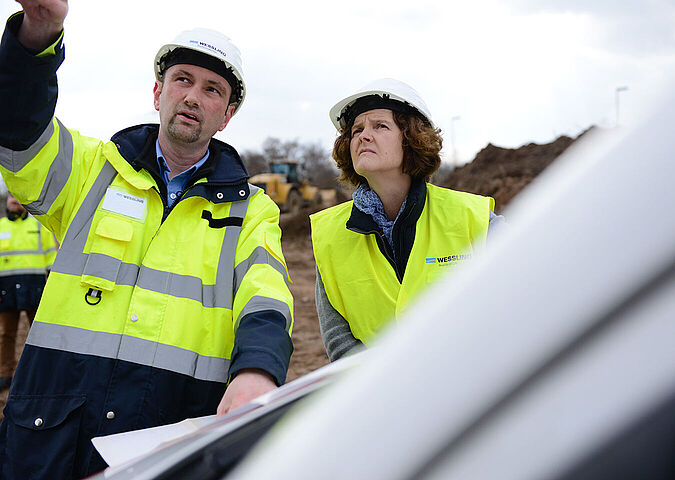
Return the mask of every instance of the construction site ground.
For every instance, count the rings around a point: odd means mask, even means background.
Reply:
[[[294,310],[295,322],[292,336],[294,347],[287,382],[329,363],[321,340],[314,300],[315,266],[311,245],[308,210],[304,210],[295,215],[282,214],[280,223],[283,231],[282,244],[292,282],[291,289],[295,303]],[[498,213],[525,186],[576,140],[568,137],[561,137],[551,143],[542,145],[529,144],[516,149],[508,149],[489,145],[479,152],[472,162],[454,170],[444,178],[437,179],[434,183],[461,190],[495,197]],[[28,319],[22,318],[19,327],[19,341],[17,345],[17,359],[20,354],[28,331]],[[4,407],[9,390],[0,391],[0,410]]]

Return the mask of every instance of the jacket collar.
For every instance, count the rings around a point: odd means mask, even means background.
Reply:
[[[195,173],[186,186],[196,185],[187,196],[202,196],[215,203],[222,203],[228,201],[242,200],[248,197],[249,193],[248,181],[249,175],[237,151],[229,145],[216,139],[212,139],[209,146],[209,158]],[[161,179],[155,151],[155,144],[160,126],[156,124],[143,124],[127,128],[115,134],[111,139],[115,144],[120,155],[137,171],[144,169],[155,178],[157,183],[163,185]],[[206,177],[206,182],[195,183]]]
[[[6,208],[6,217],[11,221],[22,220],[22,221],[28,218],[28,213],[26,212],[19,214],[20,213],[10,212],[8,208],[7,210]]]

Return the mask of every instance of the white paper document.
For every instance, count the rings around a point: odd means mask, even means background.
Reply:
[[[216,415],[187,419],[177,423],[140,430],[131,431],[102,437],[93,438],[92,442],[99,453],[109,466],[118,466],[135,458],[140,457],[152,451],[164,443],[170,442],[196,431],[201,428],[216,422]]]

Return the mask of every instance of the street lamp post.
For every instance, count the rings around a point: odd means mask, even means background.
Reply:
[[[454,116],[451,118],[450,129],[450,134],[452,150],[453,162],[456,165],[458,161],[457,156],[457,152],[455,144],[455,132],[454,125],[455,121],[460,120],[462,116]]]
[[[616,122],[615,126],[618,127],[619,125],[619,96],[620,92],[628,90],[628,86],[619,86],[621,87],[616,87],[615,92],[616,115]]]

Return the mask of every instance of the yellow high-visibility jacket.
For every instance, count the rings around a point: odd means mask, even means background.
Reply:
[[[233,148],[214,140],[211,148],[217,170],[193,184],[169,212],[161,197],[164,187],[147,169],[136,170],[120,152],[118,145],[138,143],[134,151],[141,151],[147,142],[155,143],[157,128],[146,126],[121,132],[113,142],[103,143],[70,131],[55,119],[37,142],[42,143],[36,156],[23,158],[19,151],[14,154],[12,163],[0,168],[10,190],[43,223],[54,231],[61,244],[27,344],[93,355],[109,350],[119,359],[171,370],[210,381],[226,382],[238,323],[250,312],[273,310],[285,319],[284,330],[290,333],[292,322],[292,299],[287,285],[288,274],[281,250],[277,207],[261,189],[248,185]],[[49,182],[51,198],[39,198],[45,182]],[[177,355],[185,357],[186,361],[176,361]]]
[[[0,277],[6,277],[17,275],[35,274],[44,276],[46,270],[50,269],[55,257],[57,249],[53,234],[42,226],[36,219],[26,214],[12,220],[7,217],[0,218]]]
[[[441,274],[471,258],[474,249],[484,243],[494,200],[490,198],[442,188],[426,183],[426,196],[423,209],[415,225],[414,239],[403,277],[399,278],[391,260],[386,257],[380,245],[385,241],[377,231],[367,231],[348,224],[354,207],[351,201],[326,209],[311,216],[313,249],[318,270],[330,304],[348,323],[354,337],[367,345],[384,326],[396,319],[417,295]]]

